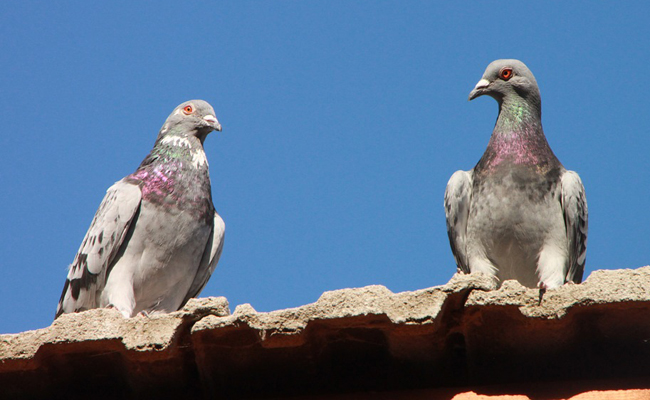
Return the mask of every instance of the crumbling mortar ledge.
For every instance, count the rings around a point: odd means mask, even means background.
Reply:
[[[32,398],[72,390],[80,396],[97,393],[98,386],[107,397],[139,398],[154,393],[160,398],[219,396],[226,398],[259,398],[367,391],[421,390],[455,386],[508,385],[528,383],[527,387],[563,380],[593,382],[587,389],[597,389],[623,378],[637,387],[650,387],[650,266],[632,270],[595,271],[582,285],[570,284],[547,292],[540,306],[537,291],[507,280],[498,288],[494,281],[483,275],[455,275],[446,285],[409,292],[393,293],[381,285],[325,292],[315,303],[295,308],[270,312],[258,312],[249,304],[238,305],[231,315],[226,298],[192,299],[183,310],[171,314],[125,319],[116,310],[100,309],[60,317],[48,328],[0,337],[0,398]]]

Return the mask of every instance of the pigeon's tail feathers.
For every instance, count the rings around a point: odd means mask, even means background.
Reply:
[[[215,269],[220,258],[223,248],[225,236],[225,224],[222,218],[215,211],[212,231],[207,243],[202,259],[195,278],[187,294],[180,307],[183,307],[190,299],[198,296],[205,286]]]
[[[466,273],[470,272],[467,256],[467,249],[466,240],[467,226],[470,208],[473,176],[472,171],[457,171],[451,177],[446,187],[444,203],[447,229],[451,247],[457,264],[458,270]]]
[[[112,264],[122,245],[133,220],[139,209],[142,195],[139,186],[120,180],[109,188],[95,215],[70,268],[56,312],[55,318],[64,313],[75,312],[98,307],[98,300],[97,295],[103,287]]]
[[[571,171],[565,171],[561,178],[562,192],[561,199],[568,241],[568,252],[569,254],[568,267],[566,278],[566,282],[581,283],[586,261],[586,252],[588,228],[588,211],[585,191],[579,175],[575,172]]]

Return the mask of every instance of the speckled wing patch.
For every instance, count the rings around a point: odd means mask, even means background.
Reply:
[[[586,197],[584,187],[578,174],[572,171],[567,171],[561,176],[562,194],[561,199],[567,234],[569,254],[569,263],[566,280],[579,284],[582,280],[586,261],[586,253],[588,226],[588,211]]]
[[[120,180],[109,188],[71,265],[57,309],[56,317],[65,312],[74,312],[97,307],[97,293],[102,289],[106,279],[106,275],[111,263],[121,247],[133,219],[139,209],[142,195],[138,185]]]
[[[457,264],[458,270],[466,273],[470,273],[467,257],[467,249],[466,236],[471,198],[472,184],[473,175],[472,171],[458,171],[453,174],[448,183],[445,193],[445,198],[444,202],[446,218],[447,229],[451,247]]]

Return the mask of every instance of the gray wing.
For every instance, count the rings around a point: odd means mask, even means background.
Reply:
[[[191,298],[198,296],[205,286],[215,269],[221,255],[223,248],[225,233],[225,224],[221,217],[215,211],[213,228],[209,238],[196,276],[187,294],[181,305],[181,309]]]
[[[74,312],[97,307],[98,294],[102,290],[106,280],[107,271],[115,256],[124,244],[124,239],[133,219],[136,214],[140,204],[142,195],[139,186],[120,180],[109,188],[102,202],[99,207],[76,255],[73,262],[69,267],[68,274],[57,309],[55,318],[64,313]]]
[[[561,185],[562,189],[561,200],[567,234],[569,254],[569,263],[566,280],[576,283],[581,283],[584,271],[586,259],[586,251],[588,227],[588,211],[586,197],[584,187],[578,174],[572,171],[565,171],[561,178]]]
[[[457,264],[458,270],[466,273],[470,273],[467,257],[467,249],[466,236],[470,205],[473,179],[473,171],[457,171],[451,177],[446,187],[444,203],[445,209],[447,230],[450,242],[451,248]]]

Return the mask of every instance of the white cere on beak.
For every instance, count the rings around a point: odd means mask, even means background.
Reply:
[[[474,90],[486,88],[490,83],[487,79],[481,79],[476,85],[474,89]]]
[[[204,120],[209,123],[214,125],[218,123],[218,121],[216,117],[212,115],[207,115],[203,117]]]

